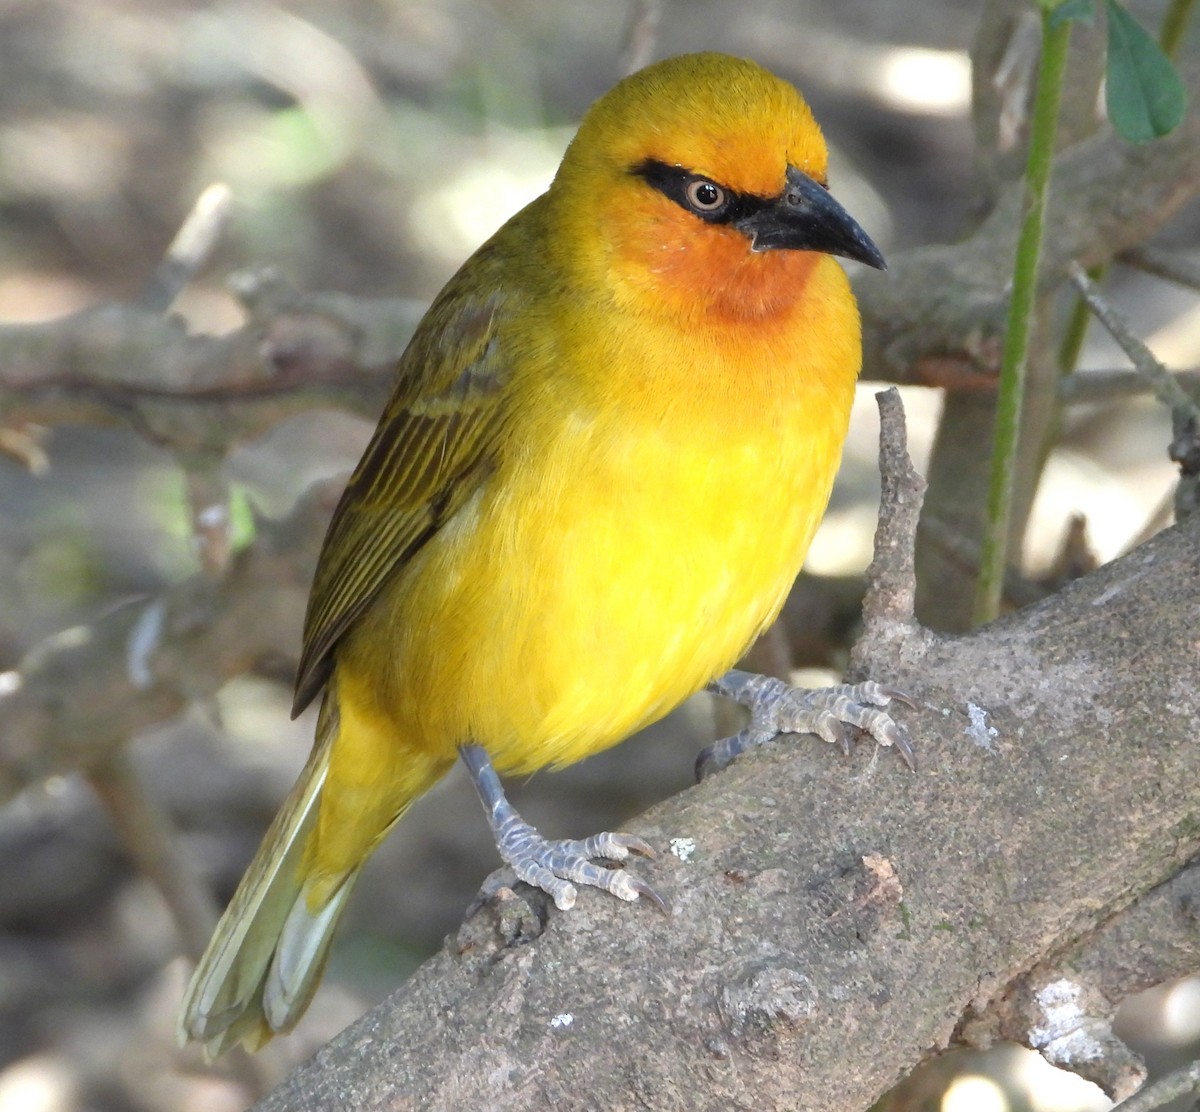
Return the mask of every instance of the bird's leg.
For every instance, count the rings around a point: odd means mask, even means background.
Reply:
[[[847,727],[853,727],[874,738],[880,745],[895,746],[911,769],[916,769],[915,756],[905,728],[893,720],[884,708],[893,700],[915,708],[914,700],[898,690],[871,682],[812,690],[797,689],[779,679],[733,669],[708,685],[708,691],[728,697],[751,710],[750,722],[740,733],[723,739],[702,751],[696,761],[697,779],[722,768],[749,749],[767,743],[782,733],[813,733],[849,753],[851,735]]]
[[[601,833],[582,840],[547,840],[521,818],[506,798],[499,779],[484,749],[478,745],[460,745],[459,752],[481,799],[501,857],[514,871],[518,878],[546,892],[561,910],[571,909],[576,899],[576,884],[600,888],[626,901],[632,901],[644,896],[665,912],[668,908],[665,901],[646,883],[630,872],[597,866],[592,859],[622,861],[632,854],[648,858],[655,857],[653,849],[639,837],[621,833]]]

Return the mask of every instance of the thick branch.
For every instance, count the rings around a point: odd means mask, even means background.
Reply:
[[[127,422],[148,438],[181,451],[223,454],[228,448],[256,436],[297,412],[326,406],[376,416],[392,384],[392,371],[424,307],[411,301],[358,299],[334,293],[300,295],[270,271],[239,279],[239,291],[250,316],[245,326],[224,336],[192,335],[181,320],[136,306],[106,304],[54,322],[0,327],[0,415],[6,425]]]
[[[1146,1078],[1143,1064],[1112,1032],[1118,1005],[1132,994],[1195,972],[1200,966],[1200,863],[1193,864],[1118,913],[1071,948],[1038,965],[981,1013],[968,1017],[960,1035],[973,1044],[985,1046],[1000,1038],[1024,1045],[1036,1044],[1052,1063],[1077,1072],[1095,1082],[1116,1099],[1126,1096]],[[1065,999],[1076,1006],[1062,1008]]]

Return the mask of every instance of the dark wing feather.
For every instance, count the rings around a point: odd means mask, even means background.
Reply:
[[[399,362],[396,386],[371,440],[335,509],[322,550],[308,604],[292,714],[300,714],[328,679],[333,648],[384,585],[468,498],[490,472],[503,414],[502,391],[506,374],[497,331],[502,307],[513,299],[498,292],[482,295],[463,289],[461,278],[451,282],[431,307]],[[473,259],[473,285],[487,287],[491,260],[487,248]]]

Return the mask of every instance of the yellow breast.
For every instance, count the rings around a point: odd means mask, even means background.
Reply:
[[[486,746],[501,771],[523,771],[575,761],[608,746],[670,710],[730,665],[777,613],[797,572],[828,499],[844,436],[859,362],[856,312],[841,267],[825,256],[807,256],[806,294],[790,317],[750,331],[711,322],[699,328],[598,327],[566,328],[553,373],[544,378],[546,421],[524,420],[522,442],[509,445],[500,468],[476,498],[431,541],[355,632],[342,659],[403,736],[452,757],[455,746],[471,739]],[[572,363],[608,359],[611,375],[572,374]],[[604,350],[571,347],[572,335],[608,337]],[[393,651],[355,654],[354,642],[378,645],[382,637]]]

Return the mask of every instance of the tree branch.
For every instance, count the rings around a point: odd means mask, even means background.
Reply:
[[[1074,373],[1065,377],[1062,381],[1060,389],[1062,400],[1067,404],[1112,402],[1146,395],[1152,391],[1152,385],[1137,370],[1117,369],[1101,369]],[[1168,372],[1187,392],[1200,392],[1200,370],[1188,369]]]
[[[165,313],[188,284],[194,279],[210,256],[230,216],[233,198],[229,187],[222,183],[213,183],[202,192],[169,246],[164,258],[138,297],[137,302],[144,309]]]
[[[1182,520],[1200,506],[1200,408],[1180,385],[1177,376],[1171,374],[1136,335],[1118,311],[1113,307],[1078,264],[1071,264],[1069,271],[1072,280],[1080,291],[1092,313],[1098,317],[1110,334],[1134,364],[1136,371],[1152,386],[1155,397],[1170,409],[1173,435],[1168,450],[1169,457],[1180,465],[1180,483],[1174,499],[1176,519]]]
[[[1171,1102],[1187,1095],[1200,1093],[1200,1060],[1197,1060],[1158,1079],[1144,1091],[1121,1103],[1115,1112],[1149,1112],[1164,1107]]]
[[[974,1045],[985,1046],[1002,1039],[1029,1046],[1037,1029],[1047,1027],[1047,1000],[1052,996],[1070,996],[1078,1005],[1067,1024],[1059,1023],[1054,1042],[1041,1048],[1052,1062],[1092,1080],[1117,1099],[1127,1096],[1145,1079],[1145,1069],[1133,1053],[1113,1036],[1112,1025],[1119,1004],[1129,996],[1196,971],[1200,964],[1200,936],[1195,928],[1200,914],[1200,864],[1193,864],[1118,912],[1069,949],[1038,965],[1001,997],[992,1000],[983,1012],[967,1016],[959,1036]],[[1103,1053],[1088,1057],[1077,1052],[1088,1041],[1094,1047],[1104,1046]]]
[[[22,663],[12,685],[0,691],[0,800],[51,774],[94,769],[140,732],[176,715],[191,702],[211,697],[227,679],[255,669],[290,678],[319,541],[342,483],[336,481],[312,489],[284,522],[261,522],[254,545],[237,554],[226,573],[216,580],[201,573],[174,586],[158,597],[129,600],[89,626],[69,630],[38,645]]]
[[[393,369],[425,307],[412,301],[360,299],[334,293],[300,294],[268,270],[238,277],[236,287],[250,318],[242,328],[223,336],[190,335],[182,321],[138,306],[106,304],[54,322],[0,327],[0,416],[6,425],[126,422],[150,440],[184,453],[224,454],[230,447],[261,434],[293,414],[314,408],[337,408],[376,417],[392,385]]]

